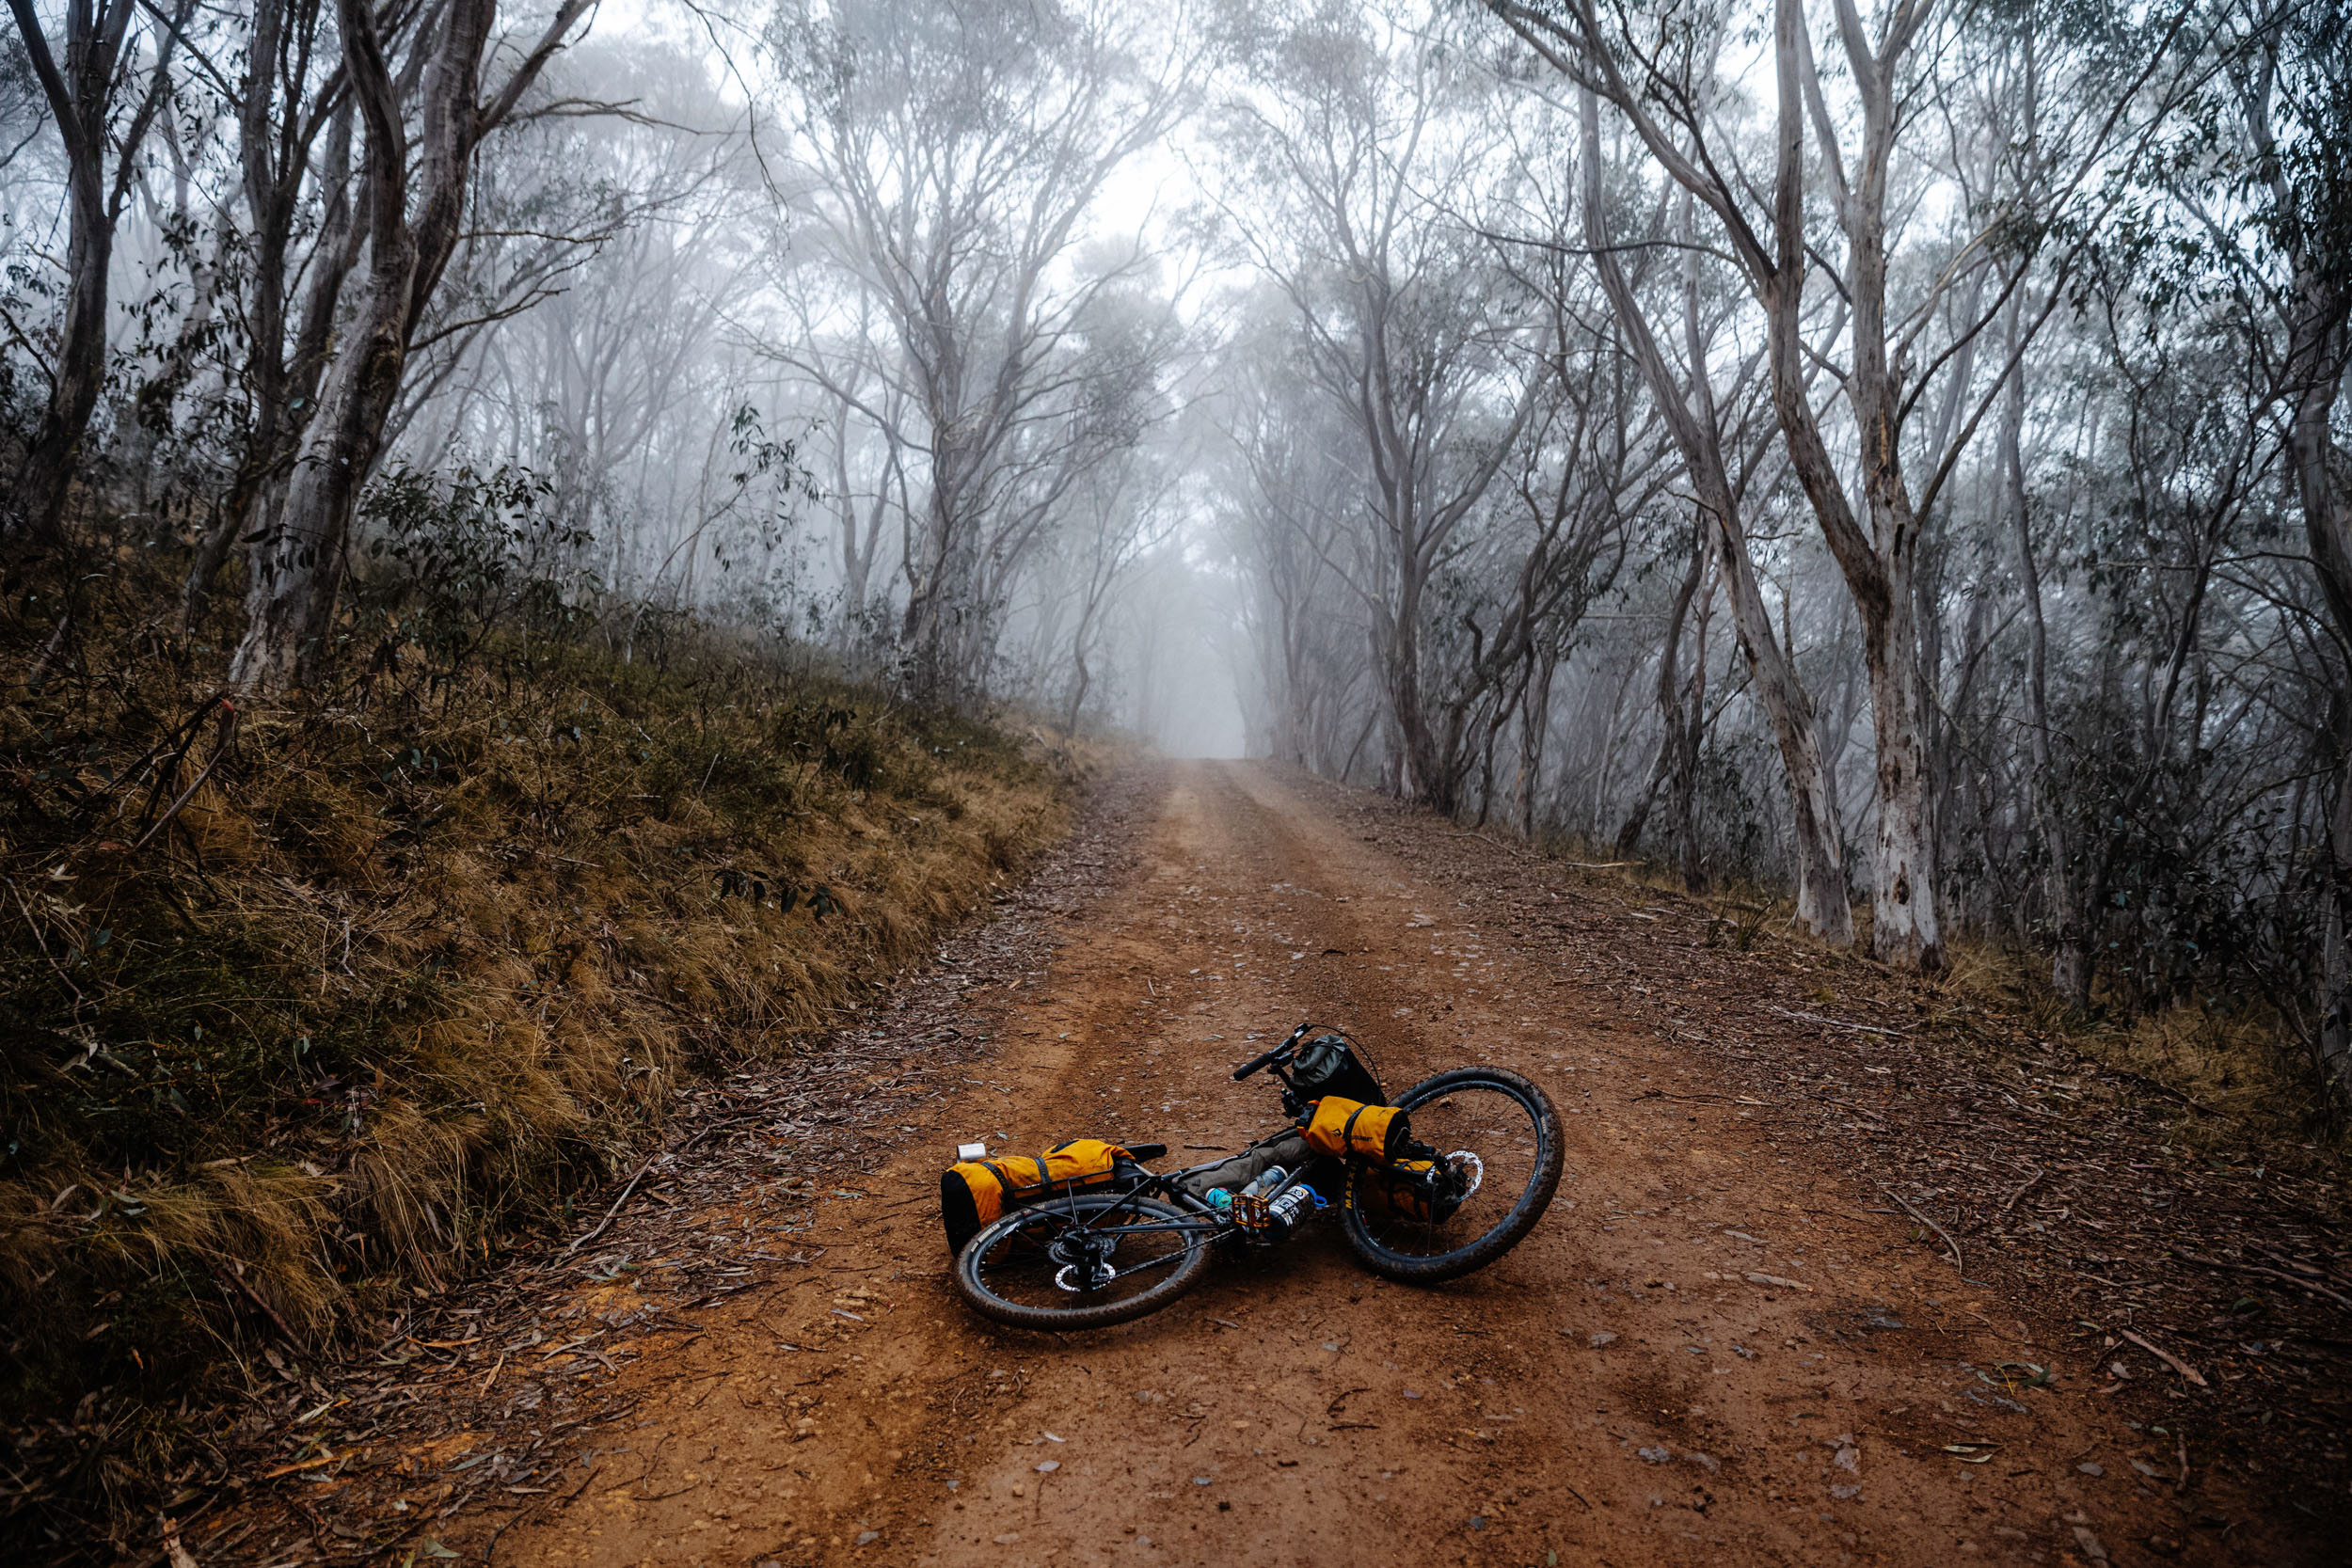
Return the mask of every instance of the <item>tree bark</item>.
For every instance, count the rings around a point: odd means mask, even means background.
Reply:
[[[111,191],[106,172],[109,123],[134,0],[105,0],[99,9],[85,2],[68,6],[64,63],[59,67],[29,0],[8,0],[65,150],[69,218],[65,307],[51,389],[40,422],[23,459],[4,522],[43,548],[60,543],[69,493],[104,381],[111,252],[126,176],[168,85],[167,68],[177,31],[176,21],[158,31],[156,61],[147,95],[120,139]],[[183,0],[178,21],[184,21],[189,5]]]
[[[1734,628],[1756,697],[1771,721],[1784,759],[1798,870],[1797,914],[1808,930],[1831,945],[1849,946],[1854,938],[1838,829],[1816,710],[1777,639],[1758,584],[1721,446],[1704,359],[1693,356],[1688,391],[1670,369],[1613,247],[1601,204],[1597,98],[1590,89],[1581,93],[1585,228],[1597,272],[1635,358],[1661,408],[1712,534]],[[1774,370],[1776,401],[1780,388],[1776,353]]]
[[[452,0],[414,40],[422,62],[416,188],[407,154],[408,133],[373,7],[365,0],[337,0],[346,76],[365,131],[361,189],[368,226],[368,286],[318,395],[318,413],[305,432],[278,515],[253,536],[246,590],[247,626],[232,658],[230,680],[240,689],[271,691],[316,685],[331,655],[329,641],[352,520],[399,392],[409,342],[460,237],[470,166],[481,138],[510,113],[585,8],[588,0],[565,0],[536,45],[487,105],[480,98],[480,66],[496,16],[496,0]]]

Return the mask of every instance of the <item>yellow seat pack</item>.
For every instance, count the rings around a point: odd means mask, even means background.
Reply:
[[[1039,1199],[1108,1185],[1119,1178],[1118,1164],[1134,1159],[1128,1148],[1097,1139],[1078,1138],[1060,1143],[1038,1156],[1006,1156],[957,1164],[944,1173],[941,1181],[942,1215],[951,1254],[959,1254],[971,1237],[1010,1210]]]
[[[1387,1163],[1405,1153],[1412,1142],[1407,1113],[1395,1107],[1372,1105],[1336,1096],[1326,1096],[1309,1105],[1303,1131],[1309,1146],[1325,1156]]]

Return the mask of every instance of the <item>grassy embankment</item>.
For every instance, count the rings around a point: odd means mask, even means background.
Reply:
[[[384,670],[324,703],[232,712],[217,696],[220,643],[162,631],[166,583],[130,563],[77,604],[75,628],[47,657],[56,601],[21,579],[0,617],[8,689],[0,715],[0,1420],[23,1445],[0,1511],[135,1504],[182,1456],[191,1412],[240,1386],[244,1366],[278,1344],[315,1350],[405,1291],[438,1289],[495,1255],[502,1238],[549,1222],[654,1135],[680,1078],[740,1058],[787,1054],[857,992],[905,964],[1064,826],[1071,760],[815,673],[804,657],[673,627],[666,657],[626,659],[596,635],[497,642],[455,671]]]

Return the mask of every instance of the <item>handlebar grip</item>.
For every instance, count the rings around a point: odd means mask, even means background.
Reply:
[[[1236,1082],[1244,1080],[1270,1065],[1284,1058],[1285,1054],[1311,1027],[1311,1023],[1302,1022],[1286,1039],[1234,1071],[1232,1078]]]
[[[1289,1044],[1285,1041],[1250,1061],[1233,1072],[1232,1079],[1237,1082],[1244,1080],[1261,1070],[1279,1058]]]

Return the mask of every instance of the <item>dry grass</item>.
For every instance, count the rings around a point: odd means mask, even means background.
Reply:
[[[689,636],[659,668],[624,661],[595,641],[517,649],[450,677],[376,684],[365,700],[235,716],[211,705],[216,649],[158,634],[127,589],[123,604],[88,606],[72,653],[0,710],[0,759],[12,793],[0,818],[0,1117],[1,1403],[14,1427],[78,1422],[99,1491],[167,1459],[188,1404],[234,1387],[249,1357],[322,1347],[391,1296],[443,1286],[612,1173],[649,1139],[681,1077],[731,1059],[783,1056],[913,959],[1064,826],[1064,796],[1085,759],[987,728],[917,714],[816,672],[786,651]],[[22,676],[49,626],[17,609],[0,628],[0,652]]]

